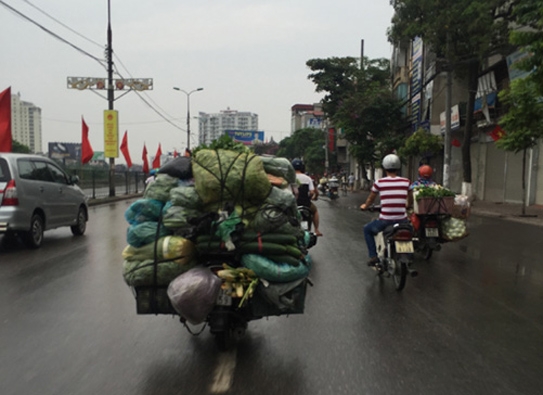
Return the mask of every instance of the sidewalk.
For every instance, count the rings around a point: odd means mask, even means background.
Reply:
[[[109,197],[95,198],[96,199],[89,198],[88,202],[88,206],[90,207],[98,205],[103,204],[111,203],[123,200],[136,199],[143,197],[143,193],[139,193],[137,194],[124,194],[113,197]]]
[[[522,208],[522,204],[503,203],[499,203],[484,201],[474,201],[471,205],[471,213],[475,215],[503,218],[509,220],[539,226],[543,226],[543,206],[539,205],[530,206],[526,207],[525,216],[521,216]]]
[[[543,227],[543,206],[537,205],[526,207],[525,216],[521,216],[522,209],[521,204],[503,203],[499,203],[477,200],[471,203],[471,215],[501,218],[517,222]],[[370,192],[361,190],[355,190],[351,195],[355,195],[362,205],[369,193]]]

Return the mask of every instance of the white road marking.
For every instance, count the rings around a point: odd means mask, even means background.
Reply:
[[[213,382],[210,388],[210,392],[216,394],[227,392],[230,388],[233,382],[235,368],[236,364],[236,360],[237,350],[234,348],[233,350],[226,352],[221,352],[219,355],[218,364],[215,370]]]

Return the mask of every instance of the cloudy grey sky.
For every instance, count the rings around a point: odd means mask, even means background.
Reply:
[[[164,120],[133,92],[117,100],[114,107],[119,111],[120,140],[124,131],[128,130],[130,152],[134,162],[139,164],[144,141],[152,156],[160,141],[163,151],[183,150],[186,145],[186,95],[172,89],[175,85],[187,91],[202,87],[203,91],[190,95],[191,116],[197,116],[198,112],[217,113],[227,108],[256,113],[259,117],[259,129],[277,141],[290,135],[290,109],[293,104],[318,102],[321,97],[307,78],[310,71],[305,64],[309,59],[360,55],[360,40],[365,40],[365,55],[371,58],[390,57],[391,48],[386,39],[386,30],[390,24],[392,10],[388,0],[165,0],[111,0],[111,15],[116,68],[124,78],[153,78],[155,88],[142,96],[178,128]],[[103,110],[107,108],[107,101],[88,90],[82,91],[67,88],[66,77],[107,77],[106,70],[98,61],[77,51],[11,11],[0,2],[0,91],[11,85],[13,94],[19,92],[22,100],[31,102],[42,108],[43,147],[46,151],[48,141],[81,142],[81,115],[90,127],[90,141],[95,151],[103,151]],[[107,0],[80,1],[68,0],[0,0],[97,58],[104,59],[107,22]],[[198,119],[192,119],[191,128],[194,135],[191,145],[197,143]],[[62,24],[45,15],[31,5],[47,13]]]

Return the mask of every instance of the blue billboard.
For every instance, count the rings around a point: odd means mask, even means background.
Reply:
[[[236,130],[226,130],[225,133],[235,141],[242,143],[245,145],[253,145],[256,143],[264,143],[264,131]]]

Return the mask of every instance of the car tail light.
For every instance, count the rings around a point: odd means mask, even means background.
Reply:
[[[407,241],[412,240],[412,235],[411,231],[407,230],[399,230],[393,235],[392,239],[394,240]]]
[[[438,222],[434,220],[430,220],[425,223],[425,227],[428,228],[437,228],[438,226]]]
[[[11,180],[7,183],[6,187],[3,192],[4,192],[2,203],[3,206],[15,206],[19,204],[15,182],[15,180]]]

